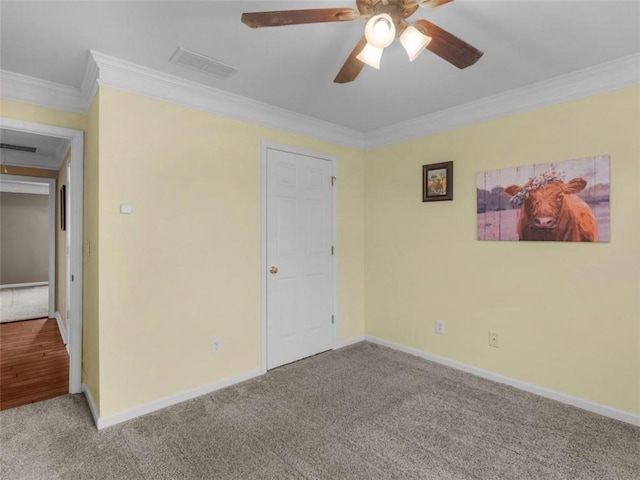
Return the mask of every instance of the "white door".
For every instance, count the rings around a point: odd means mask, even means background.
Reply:
[[[266,291],[267,368],[273,368],[331,349],[333,345],[333,251],[332,164],[329,160],[268,148],[266,159],[266,181],[267,223],[266,227],[267,253]]]

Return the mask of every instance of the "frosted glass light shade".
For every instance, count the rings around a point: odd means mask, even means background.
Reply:
[[[365,36],[369,44],[375,47],[382,49],[390,45],[394,40],[396,32],[395,26],[393,20],[389,14],[380,14],[370,18],[365,27]]]
[[[380,62],[383,50],[383,48],[379,48],[367,43],[364,48],[356,57],[359,60],[368,65],[377,69],[381,68],[380,67]]]
[[[408,56],[410,61],[415,60],[424,50],[431,40],[432,38],[422,33],[413,26],[408,26],[403,32],[400,37],[400,41]]]

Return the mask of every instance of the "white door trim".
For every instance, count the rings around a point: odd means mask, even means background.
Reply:
[[[54,318],[55,314],[55,292],[56,272],[55,268],[56,250],[56,203],[57,197],[56,180],[51,178],[46,178],[26,176],[6,175],[0,173],[0,183],[13,185],[15,193],[34,193],[28,188],[34,184],[47,185],[49,201],[49,255],[48,278],[48,318]]]
[[[71,252],[70,248],[71,242],[71,234],[73,230],[73,226],[69,215],[64,236],[65,242],[65,272],[66,291],[65,306],[66,312],[64,312],[68,323],[71,315],[69,314],[71,307],[71,290],[70,286],[72,285],[71,276],[72,272],[71,265]],[[71,158],[67,162],[66,169],[67,185],[65,203],[69,213],[71,202],[71,183],[72,179],[71,164]],[[65,330],[65,346],[69,352],[69,345],[68,336]]]
[[[69,216],[72,228],[70,249],[71,253],[71,273],[74,277],[72,284],[68,286],[71,298],[68,323],[70,365],[69,370],[69,393],[81,393],[82,345],[82,296],[83,274],[82,268],[83,254],[83,196],[84,136],[83,131],[74,129],[30,122],[0,117],[0,128],[4,128],[24,132],[51,136],[66,139],[71,149],[71,173],[72,177],[70,193],[71,200]],[[54,195],[58,193],[54,191]]]
[[[261,268],[260,272],[261,286],[261,372],[266,374],[267,368],[267,248],[267,236],[266,232],[267,222],[267,150],[276,150],[323,159],[331,162],[332,175],[336,178],[337,166],[337,160],[335,156],[275,143],[264,141],[261,144]],[[333,290],[332,294],[334,322],[333,327],[333,349],[336,348],[337,327],[338,323],[337,306],[337,182],[332,190],[332,241],[335,248],[332,259],[333,277]]]

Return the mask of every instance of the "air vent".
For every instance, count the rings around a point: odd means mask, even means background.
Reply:
[[[225,79],[234,73],[239,69],[197,53],[186,50],[180,47],[176,51],[173,55],[170,60],[173,63],[197,70],[218,78]]]
[[[17,145],[2,143],[0,143],[0,149],[3,149],[19,151],[32,153],[36,153],[37,149],[36,147],[32,147]]]

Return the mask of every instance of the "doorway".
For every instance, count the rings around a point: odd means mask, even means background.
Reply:
[[[283,146],[264,144],[262,155],[263,179],[263,257],[263,370],[271,369],[334,348],[336,318],[334,310],[335,298],[335,158],[329,156]]]
[[[69,267],[65,275],[65,280],[69,302],[66,308],[68,312],[67,325],[67,347],[69,355],[68,381],[70,393],[81,393],[82,342],[82,295],[83,209],[83,186],[84,144],[83,132],[79,130],[5,118],[0,118],[0,129],[18,135],[47,137],[60,140],[60,144],[64,144],[65,151],[69,150],[70,177],[65,194],[67,205],[66,211],[68,224],[74,227],[68,231]],[[4,160],[0,174],[4,177],[12,177],[16,174],[21,175],[25,172],[43,170],[41,162],[47,160],[32,154],[28,160],[20,160],[19,155],[14,162]],[[53,203],[60,193],[56,190],[52,199]]]
[[[5,323],[46,317],[53,318],[55,309],[56,275],[55,266],[55,244],[56,180],[51,178],[0,175],[0,220],[1,224],[0,255],[3,260],[0,266],[0,323]]]

